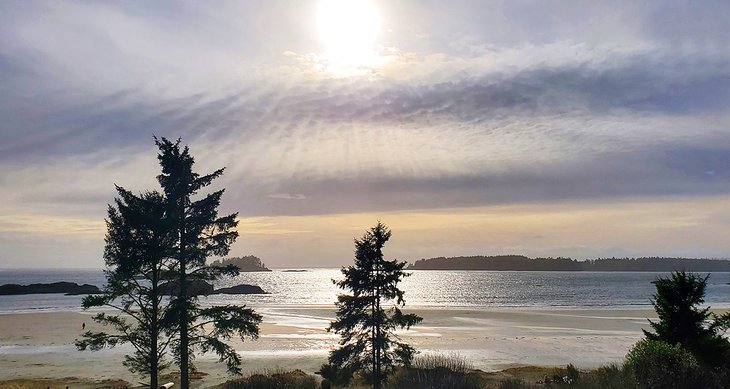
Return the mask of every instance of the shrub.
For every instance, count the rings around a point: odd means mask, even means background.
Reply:
[[[625,368],[633,377],[638,387],[642,389],[654,389],[689,388],[704,387],[698,381],[702,380],[701,369],[695,357],[688,351],[684,349],[679,345],[671,345],[657,340],[642,339],[633,346],[626,356]]]
[[[307,374],[301,370],[287,371],[271,371],[253,374],[251,376],[229,381],[222,385],[224,389],[279,389],[283,388],[290,389],[318,389],[319,385],[315,377]]]
[[[317,373],[323,378],[322,387],[324,389],[334,386],[343,387],[349,385],[353,378],[354,372],[351,370],[327,363],[322,365]]]
[[[616,364],[612,364],[607,366],[603,366],[590,373],[586,374],[581,377],[581,382],[585,388],[606,389],[631,389],[636,387],[636,385],[632,375],[627,370],[621,366]]]
[[[660,278],[654,281],[656,292],[653,297],[652,302],[659,318],[658,322],[649,321],[654,332],[642,330],[648,339],[662,341],[671,344],[680,344],[687,350],[693,353],[701,364],[714,367],[724,367],[730,355],[730,342],[723,336],[730,320],[730,314],[726,314],[720,317],[710,312],[710,308],[702,306],[704,299],[709,275],[704,277],[692,273],[674,272],[670,278]]]
[[[518,379],[509,379],[499,383],[498,389],[538,389],[541,387],[536,385],[528,383]]]
[[[568,379],[564,380],[570,382],[575,382],[579,380],[580,376],[580,373],[578,369],[572,364],[568,364],[566,368],[566,373],[565,377]]]
[[[467,389],[481,389],[483,385],[480,376],[473,372],[473,368],[463,357],[456,355],[445,355],[431,354],[415,358],[411,366],[397,369],[387,382],[388,388],[397,389],[448,389],[452,388]]]
[[[427,370],[445,369],[454,373],[466,374],[474,370],[473,366],[463,357],[457,354],[427,354],[425,355],[420,355],[413,360],[412,367],[416,369]]]

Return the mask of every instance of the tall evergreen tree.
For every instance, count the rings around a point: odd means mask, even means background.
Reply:
[[[404,294],[398,287],[398,283],[410,274],[403,271],[407,262],[388,261],[383,258],[382,249],[391,236],[391,231],[379,221],[376,226],[366,232],[362,238],[355,240],[355,265],[341,269],[345,279],[334,282],[342,289],[348,290],[353,294],[342,294],[338,295],[336,320],[330,323],[329,330],[341,334],[340,347],[330,353],[329,363],[349,371],[367,369],[374,388],[379,389],[389,372],[397,365],[409,365],[415,353],[414,348],[400,340],[398,336],[394,333],[396,329],[409,328],[423,320],[415,314],[404,314],[399,308],[405,305]],[[384,306],[389,304],[390,308],[386,310]]]
[[[675,272],[668,278],[660,278],[653,282],[656,287],[656,292],[653,297],[652,303],[659,318],[658,322],[649,321],[654,332],[643,330],[646,337],[652,340],[658,340],[672,345],[679,344],[687,350],[693,353],[698,360],[708,365],[715,367],[725,364],[730,356],[730,342],[722,335],[728,327],[729,314],[719,317],[711,312],[709,307],[701,308],[704,301],[707,283],[709,276],[702,277],[691,273]]]
[[[176,238],[174,257],[177,263],[173,270],[177,281],[177,294],[173,299],[173,312],[177,327],[176,357],[180,367],[182,389],[189,389],[189,372],[194,369],[193,361],[196,349],[203,352],[213,351],[218,354],[221,361],[226,363],[230,373],[240,373],[241,359],[234,349],[224,342],[235,334],[242,339],[246,337],[257,338],[259,324],[262,318],[251,309],[241,306],[228,305],[205,308],[200,308],[197,297],[188,291],[188,287],[199,281],[213,281],[225,275],[238,275],[238,269],[233,266],[221,267],[206,266],[206,259],[211,255],[222,256],[228,254],[230,246],[239,234],[235,231],[237,213],[219,217],[217,209],[224,191],[223,189],[207,194],[196,200],[192,197],[223,174],[224,168],[202,176],[193,171],[194,159],[190,154],[187,146],[181,148],[179,138],[175,143],[163,138],[154,138],[159,150],[158,157],[162,170],[158,180],[164,191],[166,203],[173,220]]]
[[[150,388],[157,389],[159,372],[170,364],[164,358],[172,338],[164,337],[167,326],[163,319],[169,309],[169,305],[163,302],[163,294],[160,287],[165,278],[174,239],[163,196],[157,192],[148,192],[138,196],[120,187],[116,187],[119,197],[115,199],[115,206],[108,206],[107,230],[104,253],[107,283],[103,290],[103,294],[86,296],[82,303],[84,309],[106,306],[117,310],[121,313],[113,316],[102,312],[94,317],[95,321],[113,328],[113,333],[87,331],[75,344],[79,350],[90,349],[94,351],[122,343],[131,343],[135,350],[134,354],[125,356],[124,364],[133,372],[149,377]]]

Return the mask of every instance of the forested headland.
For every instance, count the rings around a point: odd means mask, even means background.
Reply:
[[[233,265],[237,267],[241,272],[266,272],[270,271],[262,261],[261,259],[253,255],[249,255],[247,256],[239,257],[235,257],[225,258],[221,260],[216,260],[212,262],[211,266],[216,266],[223,267],[229,265]]]
[[[578,260],[562,257],[532,258],[521,255],[498,255],[496,256],[478,256],[438,257],[426,259],[420,259],[408,267],[409,270],[477,270],[500,271],[642,271],[659,272],[680,271],[703,272],[730,272],[730,261],[717,259],[693,258],[643,257],[635,258],[603,258],[588,260]]]

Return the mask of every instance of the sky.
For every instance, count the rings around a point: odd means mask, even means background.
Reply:
[[[226,166],[225,173],[210,189],[226,188],[221,207],[223,213],[239,212],[239,237],[230,255],[257,255],[270,267],[342,266],[352,262],[355,239],[381,219],[394,231],[385,256],[408,261],[437,256],[513,254],[591,258],[610,256],[655,256],[730,257],[730,44],[730,1],[436,1],[422,0],[182,1],[124,2],[7,0],[0,2],[0,267],[102,267],[106,208],[114,200],[116,184],[136,192],[159,188],[155,178],[159,171],[153,135],[181,139],[189,146],[201,174]]]

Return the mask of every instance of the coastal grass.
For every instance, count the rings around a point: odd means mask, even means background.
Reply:
[[[320,385],[319,380],[314,376],[308,374],[300,370],[287,371],[281,370],[267,370],[257,373],[255,373],[247,377],[231,380],[217,387],[223,389],[315,389],[319,389]]]
[[[648,374],[636,374],[636,369],[629,362],[622,364],[612,364],[586,371],[578,371],[570,366],[566,368],[557,368],[538,381],[531,381],[515,377],[502,379],[484,388],[507,389],[539,389],[543,388],[562,389],[699,389],[719,389],[725,387],[715,372],[703,369],[697,370],[689,374],[678,375],[666,371],[660,372],[655,370]]]
[[[435,354],[430,354],[415,358],[411,366],[397,369],[386,382],[386,389],[404,389],[429,388],[438,389],[445,388],[480,389],[484,387],[484,379],[464,357],[454,354],[447,355]]]
[[[671,382],[663,382],[658,387],[637,381],[631,369],[624,364],[611,364],[595,369],[579,371],[571,366],[562,368],[531,366],[511,368],[498,372],[490,373],[472,369],[467,360],[457,356],[427,356],[415,360],[412,367],[398,369],[391,375],[386,383],[385,389],[545,389],[627,389],[672,388],[676,389],[721,388],[703,380],[697,381],[675,380]],[[370,389],[371,387],[358,378],[349,386],[326,386],[320,377],[306,373],[300,370],[287,371],[283,370],[264,370],[242,378],[234,379],[213,387],[217,389]],[[37,389],[69,387],[83,389],[102,388],[127,388],[135,386],[123,381],[91,381],[71,377],[62,379],[20,379],[0,381],[0,389]]]
[[[416,358],[411,366],[398,368],[388,377],[384,389],[539,389],[543,388],[568,389],[638,389],[643,387],[638,385],[630,371],[622,365],[615,364],[588,371],[580,371],[571,365],[564,368],[541,367],[529,366],[509,369],[496,373],[489,373],[474,369],[466,359],[457,355],[447,355],[431,354]],[[228,381],[215,387],[221,389],[370,389],[364,377],[356,376],[348,386],[331,385],[318,377],[301,371],[265,370],[246,377]]]
[[[652,348],[643,351],[640,341],[624,363],[612,364],[589,370],[579,370],[571,364],[564,367],[523,366],[506,369],[499,372],[486,372],[475,369],[467,359],[456,354],[427,354],[416,357],[410,366],[396,368],[388,377],[383,389],[540,389],[544,388],[561,389],[669,389],[722,388],[721,382],[717,380],[714,373],[697,365],[689,364],[694,369],[691,374],[678,368],[684,365],[688,356],[677,353],[681,358],[677,359],[674,352],[668,357]],[[347,386],[333,385],[319,376],[308,374],[301,370],[264,370],[242,378],[231,380],[214,388],[221,389],[371,389],[366,377],[359,372]],[[653,369],[647,368],[647,363],[652,363]],[[676,369],[680,374],[669,374]]]

